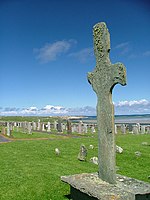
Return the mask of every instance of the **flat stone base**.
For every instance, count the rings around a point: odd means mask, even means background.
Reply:
[[[86,174],[88,173],[82,173],[84,174],[79,174],[67,176],[62,176],[61,179],[64,182],[69,184],[70,185],[70,189],[71,199],[74,200],[150,200],[150,184],[148,183],[131,178],[119,175],[117,175],[117,183],[114,185],[101,180],[98,176],[98,173]]]

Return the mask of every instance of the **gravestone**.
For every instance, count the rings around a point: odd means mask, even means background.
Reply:
[[[39,118],[38,123],[37,130],[40,131],[41,127],[40,119]]]
[[[7,136],[10,136],[11,135],[10,124],[11,123],[7,122]]]
[[[138,128],[138,132],[140,132],[141,127],[140,124],[141,123],[138,123],[136,124]]]
[[[150,134],[150,126],[147,126],[147,134]]]
[[[59,119],[58,121],[57,128],[58,133],[59,132],[63,132],[62,127],[61,119]]]
[[[47,125],[47,132],[50,132],[51,130],[50,122],[48,122]]]
[[[93,88],[97,95],[98,102],[97,103],[97,115],[98,137],[99,150],[98,153],[99,169],[98,173],[92,174],[81,174],[61,177],[61,180],[65,182],[70,184],[71,196],[73,200],[125,200],[145,200],[150,198],[150,185],[141,181],[126,177],[118,175],[116,177],[116,172],[115,151],[116,149],[114,133],[114,107],[112,101],[112,91],[114,86],[119,83],[122,85],[126,85],[126,71],[124,65],[120,63],[111,64],[109,57],[110,45],[110,38],[108,30],[105,23],[102,22],[95,25],[93,30],[94,40],[94,50],[96,58],[96,66],[94,72],[88,74],[88,79]]]
[[[141,134],[145,134],[145,126],[143,124],[141,127]]]
[[[28,134],[32,134],[31,130],[32,130],[31,122],[28,122],[27,126],[28,132]]]
[[[76,125],[73,124],[72,129],[72,133],[77,132]]]
[[[87,147],[86,149],[85,145],[82,144],[80,148],[80,150],[78,156],[78,160],[82,161],[86,161],[87,153]]]
[[[122,124],[121,126],[121,130],[122,134],[126,134],[126,128],[125,124]]]
[[[139,129],[137,125],[133,125],[133,134],[139,134]]]
[[[62,123],[61,125],[62,127],[62,132],[66,130],[66,124]]]
[[[67,132],[68,134],[72,133],[71,121],[69,120],[67,120]]]
[[[83,122],[81,120],[78,125],[78,133],[82,133],[82,126]]]
[[[42,131],[45,131],[45,124],[43,122],[42,127]]]
[[[32,122],[33,126],[33,130],[36,130],[36,122]]]
[[[92,134],[96,132],[94,126],[92,126],[91,129]]]
[[[132,124],[128,124],[129,133],[132,133],[133,132],[133,128]]]
[[[56,131],[57,127],[57,121],[54,121],[54,128]]]
[[[88,132],[88,129],[87,124],[84,124],[83,128],[83,132],[86,133]]]

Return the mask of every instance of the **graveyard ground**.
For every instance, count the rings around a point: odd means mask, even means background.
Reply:
[[[0,161],[0,199],[3,200],[42,200],[68,200],[65,195],[69,195],[69,186],[60,181],[60,176],[86,172],[96,172],[98,169],[97,165],[90,162],[90,158],[97,155],[98,148],[97,145],[97,134],[94,134],[94,137],[78,137],[74,138],[58,136],[54,135],[46,140],[35,140],[38,134],[37,134],[35,138],[32,137],[33,140],[18,140],[6,143],[0,143],[0,154],[1,152]],[[117,173],[136,178],[137,179],[149,182],[148,176],[150,176],[150,172],[149,168],[150,164],[150,146],[142,145],[143,142],[148,142],[150,145],[150,134],[144,135],[124,135],[118,134],[116,137],[116,144],[124,149],[123,154],[117,154],[117,165],[119,169]],[[87,162],[82,162],[77,160],[77,157],[79,150],[81,144],[85,144],[88,150]],[[60,156],[55,156],[55,148],[59,148],[61,152]],[[136,156],[135,153],[137,151],[141,152],[141,156]],[[89,149],[90,144],[94,144],[94,149]]]

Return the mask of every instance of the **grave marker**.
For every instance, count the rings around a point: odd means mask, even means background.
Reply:
[[[122,85],[126,85],[126,71],[124,65],[120,63],[111,64],[109,57],[110,45],[110,36],[106,24],[102,22],[95,25],[93,30],[94,40],[94,50],[96,58],[96,66],[94,72],[88,74],[88,81],[92,86],[97,95],[98,100],[97,105],[97,117],[99,148],[99,176],[101,179],[110,183],[116,183],[115,157],[115,149],[114,126],[114,106],[112,102],[112,91],[114,86],[119,83]]]
[[[67,120],[67,132],[68,134],[72,133],[71,121],[69,120]]]
[[[47,125],[47,132],[50,132],[51,130],[50,122],[48,122]]]
[[[9,122],[7,122],[7,136],[10,136],[11,135],[10,126]]]

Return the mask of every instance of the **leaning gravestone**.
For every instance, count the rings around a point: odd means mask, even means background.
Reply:
[[[78,160],[82,161],[86,161],[87,153],[87,147],[86,149],[85,145],[82,144],[80,148],[80,150],[78,156]]]
[[[64,176],[60,179],[65,182],[70,184],[71,194],[71,198],[74,200],[140,200],[145,200],[150,198],[150,185],[140,181],[130,178],[118,175],[116,175],[116,170],[115,153],[116,147],[115,143],[114,122],[114,107],[112,101],[112,91],[114,86],[119,83],[122,85],[126,85],[126,71],[124,65],[120,63],[111,64],[109,57],[110,45],[110,38],[108,30],[105,23],[102,22],[95,25],[93,30],[94,40],[94,50],[96,58],[96,66],[94,72],[88,74],[88,79],[93,88],[97,95],[98,100],[97,105],[97,114],[98,136],[99,153],[98,151],[99,170],[98,173],[88,174],[81,174],[69,176]]]

